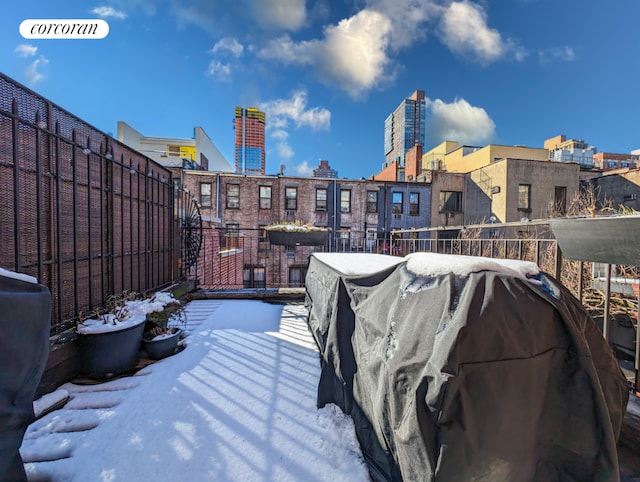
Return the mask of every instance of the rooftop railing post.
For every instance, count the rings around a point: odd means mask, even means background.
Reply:
[[[41,138],[41,122],[39,112],[37,112],[35,119],[36,128],[35,133],[36,175],[36,220],[37,254],[37,261],[38,265],[37,274],[37,278],[39,282],[44,284],[43,271],[44,271],[43,262],[43,241],[42,218],[43,208],[42,167]]]
[[[80,146],[77,144],[76,131],[74,128],[71,132],[71,142],[72,153],[71,157],[72,171],[72,234],[73,238],[72,242],[73,250],[73,302],[74,312],[77,313],[79,309],[78,256],[78,192],[77,165],[78,161],[77,156],[77,150]]]
[[[584,267],[584,262],[580,260],[579,264],[578,283],[578,290],[577,297],[581,304],[582,302],[582,297],[584,286],[583,288],[584,282],[584,277],[583,273]]]
[[[605,296],[604,308],[603,321],[603,325],[602,332],[604,339],[608,341],[609,337],[608,335],[608,331],[610,308],[611,282],[611,264],[606,264],[606,273]]]
[[[640,396],[640,374],[639,376],[640,368],[640,337],[638,333],[640,326],[640,285],[638,285],[637,305],[636,318],[636,335],[635,358],[634,362],[635,374],[635,389],[636,396]]]
[[[14,221],[14,264],[13,269],[17,272],[22,272],[21,237],[22,226],[21,225],[21,212],[20,167],[19,144],[18,135],[19,137],[19,122],[18,117],[19,113],[17,100],[14,98],[12,104],[12,148],[13,178],[13,185],[14,203],[13,207]]]
[[[557,280],[561,282],[562,268],[562,252],[556,240],[555,247],[555,271],[554,275]]]

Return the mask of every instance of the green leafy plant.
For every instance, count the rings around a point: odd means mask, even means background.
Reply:
[[[175,332],[175,325],[179,324],[186,325],[186,316],[184,310],[185,306],[177,300],[166,305],[162,311],[154,311],[147,314],[145,324],[145,338],[152,338],[163,334]]]
[[[108,296],[104,307],[99,307],[89,312],[80,312],[78,319],[79,324],[83,324],[87,319],[96,319],[101,320],[103,324],[111,324],[115,325],[125,319],[129,313],[127,302],[139,299],[140,295],[134,291],[126,290],[121,293]],[[114,316],[106,316],[111,314]]]

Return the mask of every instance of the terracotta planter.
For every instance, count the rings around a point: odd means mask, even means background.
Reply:
[[[155,340],[142,338],[143,347],[147,354],[148,358],[155,360],[158,360],[173,355],[176,351],[179,340],[183,330],[178,328],[174,333],[167,337]]]
[[[270,243],[274,245],[294,246],[298,245],[307,246],[315,246],[324,245],[327,240],[328,230],[314,231],[279,231],[267,230],[267,235]]]
[[[78,334],[78,339],[81,361],[81,370],[90,378],[98,379],[109,378],[126,372],[134,367],[137,363],[140,348],[145,325],[144,321],[136,325],[127,328],[123,330],[100,333]]]

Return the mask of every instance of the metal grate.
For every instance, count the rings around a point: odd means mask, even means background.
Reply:
[[[59,333],[74,325],[79,314],[103,305],[108,295],[126,290],[146,292],[168,285],[175,277],[173,243],[173,197],[170,171],[112,138],[18,83],[0,73],[0,264],[3,268],[33,275],[52,292],[52,334]]]

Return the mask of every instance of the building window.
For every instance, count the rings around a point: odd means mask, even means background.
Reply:
[[[340,211],[343,213],[350,213],[351,211],[351,191],[349,190],[341,190],[340,195]]]
[[[224,238],[221,242],[221,248],[227,250],[232,249],[236,249],[240,247],[240,231],[239,224],[235,223],[229,223],[225,225]]]
[[[240,205],[240,186],[237,184],[227,184],[227,190],[226,207],[229,209],[239,209]]]
[[[170,156],[180,156],[181,146],[177,145],[167,145],[167,155]]]
[[[393,192],[392,195],[392,213],[395,214],[402,214],[403,212],[403,193],[401,192]]]
[[[413,192],[412,191],[409,195],[409,215],[414,216],[418,216],[419,214],[419,193]]]
[[[271,209],[272,205],[271,200],[272,194],[272,190],[271,186],[259,186],[259,209]]]
[[[266,288],[266,271],[264,266],[245,265],[243,271],[243,283],[245,288]]]
[[[319,211],[327,211],[327,189],[323,188],[317,188],[316,191],[316,210]]]
[[[289,287],[303,287],[307,271],[307,266],[289,266]]]
[[[350,251],[350,227],[341,226],[337,232],[336,243],[336,249],[339,251]]]
[[[285,210],[297,210],[297,187],[285,187]]]
[[[378,191],[367,191],[366,198],[366,212],[370,214],[374,214],[378,212]]]
[[[462,192],[454,191],[440,191],[440,202],[439,211],[442,212],[454,213],[458,213],[462,212]]]
[[[621,165],[622,168],[626,168],[629,167],[629,163],[627,162],[622,162]]]
[[[556,186],[554,194],[554,209],[558,214],[563,215],[566,213],[566,187],[562,186]]]
[[[518,189],[518,210],[525,211],[531,211],[531,184],[519,184]]]
[[[200,183],[200,205],[203,207],[211,207],[212,197],[212,183]]]

